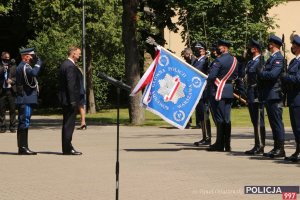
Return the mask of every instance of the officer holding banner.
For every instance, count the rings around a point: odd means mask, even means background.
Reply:
[[[295,137],[296,147],[296,151],[290,156],[285,158],[285,160],[289,161],[296,162],[300,161],[300,37],[297,35],[295,35],[292,40],[292,45],[291,49],[292,53],[296,56],[289,64],[287,71],[287,72],[282,74],[281,79],[285,87],[287,95],[287,103],[289,107],[290,120],[291,122],[293,132]]]
[[[284,127],[282,119],[282,111],[283,113],[282,104],[281,86],[280,79],[280,75],[283,71],[284,65],[284,58],[280,52],[280,48],[283,44],[281,39],[274,35],[269,37],[268,43],[268,48],[272,54],[266,62],[265,66],[256,68],[259,78],[261,82],[262,90],[262,99],[266,107],[268,117],[272,131],[274,143],[274,148],[270,152],[262,154],[266,157],[272,158],[285,156],[284,145],[284,139],[285,134],[284,131]]]
[[[231,107],[234,96],[233,95],[233,86],[232,82],[237,78],[238,73],[237,62],[236,58],[229,54],[229,48],[232,44],[230,42],[223,40],[218,40],[217,46],[220,52],[222,53],[220,57],[216,58],[216,59],[212,65],[207,79],[208,89],[210,90],[210,94],[209,98],[211,107],[216,124],[217,132],[216,138],[216,142],[208,148],[208,151],[224,151],[224,147],[227,152],[231,151],[231,147],[230,143],[231,137],[231,118],[230,120]]]
[[[266,134],[264,120],[264,108],[261,99],[260,83],[257,76],[256,68],[260,67],[260,65],[264,65],[264,61],[261,52],[261,45],[255,40],[251,38],[250,44],[250,48],[252,55],[252,59],[247,63],[246,67],[247,97],[248,108],[251,120],[254,130],[254,134],[255,144],[253,148],[244,153],[250,155],[260,154],[264,153],[265,140]]]

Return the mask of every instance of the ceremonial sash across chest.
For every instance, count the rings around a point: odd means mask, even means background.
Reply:
[[[221,100],[222,95],[224,87],[226,83],[226,82],[230,76],[231,76],[235,69],[237,64],[237,60],[234,56],[233,62],[230,69],[227,73],[223,78],[224,79],[220,80],[217,78],[214,83],[217,87],[217,91],[216,93],[215,100],[219,101],[220,100]]]

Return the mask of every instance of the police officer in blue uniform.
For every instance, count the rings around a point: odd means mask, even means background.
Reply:
[[[218,40],[218,47],[220,52],[222,53],[220,57],[216,58],[216,59],[212,65],[208,76],[207,81],[210,97],[209,95],[209,99],[211,107],[215,121],[217,130],[216,138],[216,142],[208,148],[208,151],[224,151],[224,147],[227,152],[231,151],[231,147],[230,143],[231,139],[231,118],[230,120],[231,107],[233,100],[233,86],[232,82],[237,78],[238,74],[237,59],[231,55],[230,56],[229,49],[231,43],[227,41],[223,40]],[[220,83],[216,83],[217,80]]]
[[[211,144],[211,130],[210,121],[208,115],[209,115],[209,111],[207,103],[207,93],[206,89],[203,93],[201,98],[199,102],[196,107],[196,125],[202,128],[202,139],[199,141],[193,144],[197,146],[202,145],[207,145]],[[203,73],[207,75],[208,73],[208,67],[209,61],[208,63],[208,58],[206,55],[206,46],[204,43],[200,42],[196,42],[194,45],[194,54],[197,58],[192,65],[197,69]]]
[[[291,122],[293,132],[295,137],[296,145],[296,151],[290,156],[285,158],[285,160],[289,161],[296,162],[300,161],[300,38],[297,34],[293,37],[291,51],[296,57],[290,62],[286,73],[283,73],[281,79],[284,85],[284,87],[287,93],[287,104],[289,107],[290,120]]]
[[[28,147],[28,129],[30,125],[30,121],[32,113],[32,107],[37,105],[38,93],[38,86],[37,77],[40,71],[42,63],[41,59],[36,56],[34,52],[34,48],[28,48],[20,51],[21,56],[22,60],[18,66],[16,70],[16,81],[17,93],[16,102],[18,109],[18,125],[17,134],[18,150],[18,154],[23,155],[35,155],[38,153],[31,151]]]
[[[261,52],[261,45],[255,40],[251,38],[250,44],[250,48],[252,55],[252,59],[248,62],[246,66],[247,94],[247,98],[248,108],[252,124],[254,129],[254,133],[255,145],[251,150],[245,151],[245,154],[252,155],[259,154],[263,154],[264,152],[265,140],[266,134],[264,120],[264,109],[263,105],[261,101],[261,92],[260,88],[261,86],[257,76],[257,72],[256,68],[264,65],[264,61]]]
[[[282,100],[280,76],[283,71],[284,65],[284,58],[280,52],[280,48],[282,45],[282,41],[278,36],[273,35],[269,37],[268,43],[268,48],[272,54],[266,62],[265,66],[257,68],[258,75],[261,82],[262,90],[262,99],[265,105],[268,117],[272,131],[274,143],[274,148],[270,152],[262,154],[266,157],[274,158],[277,157],[285,157],[284,144],[285,134],[284,129],[284,125],[282,119],[282,111],[283,113],[282,104]]]

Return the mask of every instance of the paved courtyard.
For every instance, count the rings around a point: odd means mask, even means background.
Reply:
[[[282,159],[274,160],[264,158],[260,156],[244,156],[243,151],[252,147],[253,143],[251,128],[232,128],[232,153],[214,152],[208,152],[202,147],[195,147],[191,144],[199,139],[201,129],[191,129],[183,131],[169,127],[134,127],[120,126],[120,186],[119,199],[124,200],[220,200],[247,199],[278,200],[282,199],[282,195],[268,195],[264,194],[256,195],[244,194],[244,186],[300,186],[300,164],[291,164],[283,162]],[[20,156],[16,154],[17,150],[16,135],[8,132],[0,135],[0,200],[107,200],[115,199],[116,178],[115,173],[116,151],[116,126],[89,125],[87,130],[83,131],[76,130],[73,139],[73,144],[76,149],[83,152],[83,156],[61,156],[61,145],[60,138],[61,120],[47,117],[35,116],[32,121],[34,125],[29,132],[29,147],[38,152],[38,156]],[[287,134],[286,151],[288,155],[294,152],[294,143],[291,128],[286,128]],[[267,135],[267,151],[272,148],[271,133],[268,128]],[[216,131],[213,127],[213,136]]]

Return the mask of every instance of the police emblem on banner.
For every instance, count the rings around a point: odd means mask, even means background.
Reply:
[[[160,50],[159,56],[154,72],[151,83],[149,83],[143,95],[142,102],[143,106],[148,110],[158,115],[171,124],[181,129],[184,129],[190,118],[196,106],[200,99],[206,84],[206,75],[196,69],[165,49],[161,47]]]

